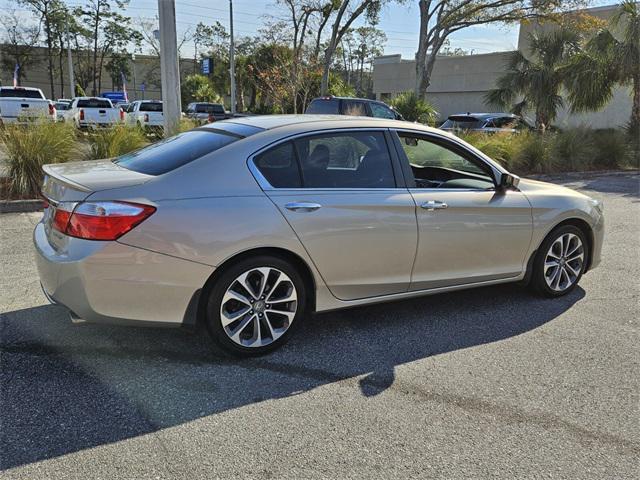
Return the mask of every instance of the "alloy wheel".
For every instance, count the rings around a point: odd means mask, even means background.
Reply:
[[[556,292],[561,292],[571,287],[577,280],[583,268],[584,260],[584,248],[583,243],[579,236],[571,233],[565,233],[558,237],[552,244],[545,257],[544,270],[544,276],[547,286],[552,290]]]
[[[298,307],[297,294],[295,286],[291,279],[282,271],[272,267],[257,267],[244,272],[235,279],[227,289],[222,299],[220,310],[220,319],[225,333],[235,343],[244,347],[263,347],[272,343],[284,334],[290,327],[295,317]]]

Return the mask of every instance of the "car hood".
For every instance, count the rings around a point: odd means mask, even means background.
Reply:
[[[586,195],[566,187],[547,182],[524,178],[521,178],[517,188],[526,195],[531,195],[535,194],[542,195],[555,195],[576,197],[584,199],[591,198]]]

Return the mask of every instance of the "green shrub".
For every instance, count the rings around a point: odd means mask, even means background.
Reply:
[[[631,165],[632,153],[632,145],[624,131],[616,130],[601,130],[594,132],[593,137],[594,148],[593,159],[595,168],[600,169],[612,169],[623,168]]]
[[[391,105],[408,121],[417,122],[425,124],[433,124],[436,120],[438,116],[438,113],[433,105],[417,96],[414,91],[408,91],[400,94],[392,100]]]
[[[9,180],[8,195],[26,198],[34,198],[38,196],[43,177],[42,168],[43,164],[60,163],[80,159],[80,151],[73,125],[65,123],[42,120],[29,125],[6,125],[0,132],[0,146],[6,158]]]
[[[118,125],[114,127],[98,131],[89,135],[90,152],[89,159],[101,159],[117,157],[143,147],[149,143],[142,128],[123,125]]]
[[[594,163],[594,147],[593,130],[582,127],[578,127],[565,130],[549,135],[550,143],[550,149],[549,153],[555,165],[559,171],[583,171],[593,169]]]

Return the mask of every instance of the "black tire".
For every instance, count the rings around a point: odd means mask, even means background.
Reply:
[[[246,357],[263,355],[280,347],[286,343],[294,331],[305,317],[307,305],[306,298],[307,294],[305,282],[297,269],[281,257],[266,255],[255,256],[241,260],[227,268],[215,279],[206,299],[205,324],[209,333],[216,345],[226,352],[235,356]],[[222,303],[224,295],[240,275],[246,272],[261,267],[268,267],[276,269],[287,275],[295,288],[297,299],[295,314],[286,331],[280,336],[267,345],[261,346],[243,346],[233,341],[225,331],[222,323],[221,312]],[[266,332],[264,324],[262,322],[262,329]]]
[[[532,275],[530,285],[535,292],[540,295],[553,298],[565,295],[573,291],[577,286],[583,274],[588,263],[589,248],[587,240],[583,231],[573,225],[565,225],[556,228],[545,238],[537,252],[532,267]],[[572,234],[578,237],[582,243],[583,257],[578,274],[573,282],[569,287],[562,290],[554,290],[547,284],[544,271],[546,257],[552,245],[562,236],[568,234]]]

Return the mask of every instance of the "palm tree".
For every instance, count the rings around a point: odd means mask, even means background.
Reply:
[[[565,104],[561,94],[566,78],[565,66],[569,60],[580,48],[581,36],[578,30],[560,28],[549,33],[530,33],[530,57],[525,56],[521,51],[511,52],[506,67],[506,73],[497,80],[497,88],[489,91],[485,97],[485,103],[501,108],[508,108],[518,114],[528,109],[534,109],[536,128],[543,132],[557,116],[558,110]]]
[[[597,32],[587,43],[584,49],[575,56],[566,66],[568,98],[573,112],[600,110],[612,99],[616,85],[631,85],[633,101],[629,130],[637,136],[640,135],[640,10],[636,1],[624,0],[610,23],[610,28],[604,28]],[[611,32],[619,28],[619,39]]]

